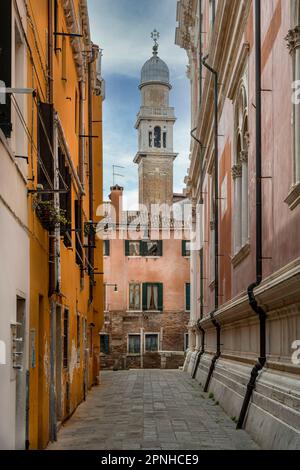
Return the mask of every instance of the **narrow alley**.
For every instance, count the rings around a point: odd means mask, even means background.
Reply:
[[[213,396],[202,392],[198,384],[183,372],[176,370],[131,370],[117,372],[101,371],[101,385],[94,388],[88,396],[87,401],[80,405],[74,415],[62,428],[58,434],[58,442],[48,445],[48,450],[131,450],[140,449],[181,450],[254,450],[258,448],[245,431],[236,431],[234,420],[227,416],[215,401]]]

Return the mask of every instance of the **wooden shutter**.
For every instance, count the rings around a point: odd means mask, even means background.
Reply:
[[[80,243],[80,240],[82,243],[82,216],[81,205],[81,201],[77,200],[75,200],[75,219],[76,239],[76,263],[81,266],[83,265],[83,252],[82,247]]]
[[[186,311],[190,311],[190,283],[186,283],[185,286],[186,302]]]
[[[142,288],[142,303],[143,311],[147,310],[147,293],[148,283],[143,283]]]
[[[163,311],[163,285],[162,283],[158,283],[158,309],[159,311]]]
[[[158,255],[162,257],[163,255],[163,242],[164,241],[160,240],[158,242]]]
[[[105,256],[110,256],[110,240],[104,240],[105,246]]]
[[[1,83],[0,86],[11,87],[11,72],[12,64],[11,66],[12,43],[12,4],[11,0],[1,0],[0,38],[0,81],[5,83]],[[11,95],[5,94],[2,98],[6,100],[5,104],[0,104],[0,127],[6,137],[10,137],[12,129],[11,116]]]
[[[125,240],[125,256],[129,256],[130,255],[129,250],[129,241],[127,240]]]
[[[54,181],[54,162],[52,153],[53,145],[53,105],[46,103],[39,102],[38,107],[38,153],[39,157],[38,168],[38,183],[43,185],[44,189],[53,189]],[[52,195],[47,194],[42,196],[43,200],[53,199]]]
[[[182,240],[182,256],[185,257],[186,255],[186,241],[184,240]]]

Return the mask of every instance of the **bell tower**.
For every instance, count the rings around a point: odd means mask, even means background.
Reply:
[[[141,94],[141,104],[135,127],[138,132],[138,151],[135,157],[134,162],[138,164],[139,179],[139,203],[144,205],[150,208],[151,204],[167,204],[171,205],[173,202],[173,163],[177,155],[173,150],[173,128],[176,120],[173,108],[169,106],[169,94],[171,89],[168,65],[158,57],[158,44],[159,34],[155,29],[151,35],[154,42],[152,57],[145,63],[141,71],[141,82],[139,87]]]

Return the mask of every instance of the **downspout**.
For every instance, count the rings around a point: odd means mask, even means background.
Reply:
[[[219,162],[218,153],[218,72],[206,63],[208,56],[205,56],[202,61],[203,65],[213,74],[214,78],[214,124],[215,146],[215,168],[214,175],[215,197],[215,237],[214,241],[215,247],[215,287],[214,291],[215,295],[215,309],[210,313],[211,320],[216,329],[216,352],[212,360],[206,382],[204,387],[204,391],[207,392],[213,372],[215,368],[215,365],[221,354],[221,345],[220,341],[221,331],[221,326],[219,322],[215,317],[215,313],[217,312],[219,304],[219,222],[218,218],[219,210],[219,181],[218,160]]]
[[[267,315],[263,308],[259,306],[253,290],[260,285],[262,280],[262,126],[262,115],[261,94],[262,90],[261,83],[261,0],[255,0],[255,28],[256,76],[256,281],[248,287],[247,292],[249,300],[249,304],[252,309],[259,318],[260,328],[260,355],[255,365],[252,370],[250,379],[247,388],[236,429],[242,429],[250,401],[259,373],[265,365],[266,361],[266,321]]]
[[[94,45],[92,47],[92,55],[90,60],[88,63],[88,117],[89,161],[89,220],[92,221],[94,220],[94,183],[93,160],[93,92],[92,80],[93,76],[93,72],[92,67],[95,60],[96,60],[97,50]],[[88,253],[88,257],[90,265],[88,269],[90,277],[90,290],[89,301],[92,302],[93,300],[93,292],[95,279],[94,274],[94,253],[95,237],[92,229],[89,234]]]
[[[197,371],[201,358],[205,351],[205,331],[200,325],[200,321],[202,320],[204,312],[203,299],[203,293],[204,289],[203,282],[203,252],[201,249],[200,254],[200,318],[197,323],[197,328],[202,334],[201,350],[198,352],[192,374],[193,380],[196,376]],[[200,148],[201,163],[200,164],[202,167],[202,155],[203,145],[201,141],[197,139],[194,133],[197,129],[197,127],[190,132],[191,137],[199,144]],[[201,180],[200,184],[201,196],[201,201],[203,204],[202,195],[203,177],[203,173],[201,170]]]

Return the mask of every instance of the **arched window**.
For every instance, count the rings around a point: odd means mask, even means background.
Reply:
[[[234,254],[236,254],[249,242],[249,210],[248,165],[248,151],[249,143],[248,120],[248,109],[247,94],[245,86],[242,80],[235,105],[235,133],[234,138],[235,144],[234,165],[232,169],[232,173],[234,181]]]
[[[297,206],[299,202],[300,174],[300,107],[296,99],[293,99],[292,117],[293,133],[293,176],[292,187],[286,201],[290,208],[293,209]],[[300,80],[300,9],[299,0],[291,0],[291,27],[286,38],[290,54],[292,59],[293,87],[295,89],[295,93],[298,92],[299,88],[298,84]]]
[[[157,125],[154,129],[154,147],[159,148],[161,147],[161,128],[158,126]]]

